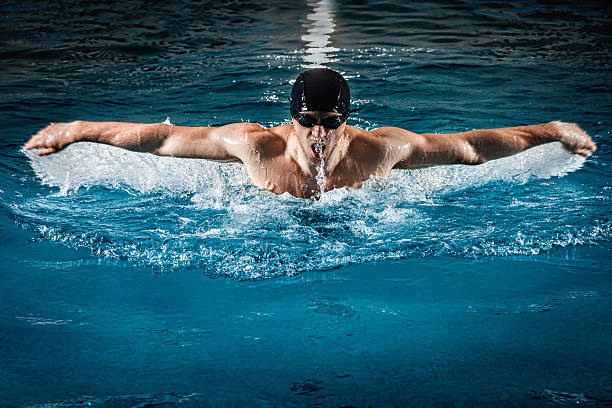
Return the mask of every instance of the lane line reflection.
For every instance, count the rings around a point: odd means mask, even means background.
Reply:
[[[333,5],[333,1],[329,0],[320,0],[318,1],[307,1],[308,6],[312,8],[312,12],[307,15],[307,20],[305,23],[306,34],[301,37],[306,45],[303,67],[309,68],[322,67],[326,64],[336,60],[331,55],[340,50],[330,44],[330,36],[334,31],[335,24],[333,20],[334,12],[332,11]]]

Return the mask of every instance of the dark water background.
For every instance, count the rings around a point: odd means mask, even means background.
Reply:
[[[0,136],[0,273],[0,404],[7,406],[145,406],[149,405],[255,406],[612,406],[610,165],[612,28],[608,3],[538,2],[319,2],[32,2],[0,4]],[[249,120],[271,126],[287,122],[290,82],[314,61],[342,72],[350,82],[354,104],[365,108],[350,119],[353,125],[369,128],[393,124],[418,132],[451,132],[562,120],[580,123],[600,147],[586,162],[552,145],[479,167],[450,167],[393,173],[389,180],[374,180],[359,191],[333,191],[318,202],[264,194],[251,186],[241,167],[138,155],[96,145],[78,144],[55,156],[38,159],[20,150],[30,134],[50,122],[80,119],[210,125]]]

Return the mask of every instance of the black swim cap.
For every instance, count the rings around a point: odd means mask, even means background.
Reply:
[[[303,72],[298,76],[293,86],[290,102],[291,115],[294,117],[300,112],[307,111],[323,111],[340,113],[343,117],[347,117],[349,113],[350,99],[350,92],[349,87],[345,79],[338,72],[325,68],[315,68]]]

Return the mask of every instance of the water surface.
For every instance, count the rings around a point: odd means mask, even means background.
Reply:
[[[610,338],[610,132],[611,128],[609,7],[596,4],[505,2],[400,5],[390,2],[215,3],[114,2],[97,5],[77,1],[68,3],[4,2],[0,19],[0,105],[2,114],[1,213],[0,401],[9,406],[272,405],[366,406],[495,405],[503,406],[612,405]],[[416,132],[450,132],[562,120],[580,123],[600,149],[588,159],[568,155],[558,143],[479,166],[448,166],[412,171],[393,171],[388,179],[371,179],[361,190],[333,190],[317,201],[268,194],[251,185],[242,166],[158,157],[87,143],[73,145],[57,155],[40,158],[20,148],[31,134],[51,121],[85,120],[171,123],[193,127],[251,120],[270,127],[289,122],[288,95],[298,72],[317,65],[339,70],[349,81],[355,107],[365,107],[348,120],[359,127],[400,126]]]

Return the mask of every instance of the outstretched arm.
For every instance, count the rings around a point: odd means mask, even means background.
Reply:
[[[156,155],[191,158],[200,158],[221,161],[239,161],[248,147],[249,133],[263,129],[259,124],[243,123],[232,124],[220,127],[186,127],[163,124],[141,124],[114,122],[91,122],[77,121],[69,123],[54,123],[38,131],[25,145],[26,149],[40,148],[38,155],[42,156],[58,152],[70,144],[82,141],[86,141],[107,144],[138,152],[148,152]]]
[[[512,155],[541,144],[557,141],[561,142],[568,151],[572,153],[587,156],[596,150],[596,146],[588,135],[576,124],[560,122],[550,122],[545,124],[494,129],[475,130],[453,134],[417,134],[397,128],[383,128],[376,130],[384,134],[396,151],[394,168],[414,168],[448,164],[481,164],[487,161]]]

